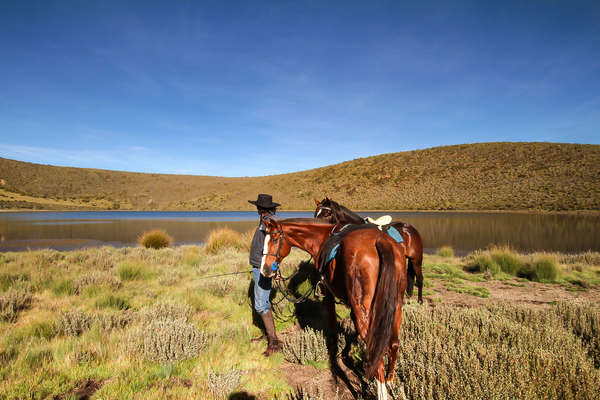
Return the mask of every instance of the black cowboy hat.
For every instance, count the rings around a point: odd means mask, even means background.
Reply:
[[[280,206],[280,204],[272,201],[272,196],[268,194],[259,194],[257,200],[255,201],[252,200],[248,200],[248,202],[257,206],[258,207],[266,209],[271,209]]]

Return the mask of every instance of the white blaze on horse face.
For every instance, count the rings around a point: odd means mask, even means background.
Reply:
[[[261,262],[261,267],[262,269],[265,265],[266,258],[268,254],[268,251],[270,239],[270,234],[267,234],[264,241],[263,254]]]
[[[324,209],[320,208],[319,209],[316,215],[317,219],[319,217],[323,210]]]

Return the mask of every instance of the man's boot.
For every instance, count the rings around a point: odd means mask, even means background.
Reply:
[[[273,316],[270,310],[266,313],[261,315],[265,328],[267,336],[268,342],[268,346],[266,350],[263,354],[266,356],[270,356],[273,352],[281,351],[282,347],[281,343],[277,337],[275,327]]]

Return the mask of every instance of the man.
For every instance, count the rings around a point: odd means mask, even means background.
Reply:
[[[263,259],[264,243],[266,235],[266,227],[261,220],[254,234],[252,241],[249,258],[249,262],[252,266],[254,282],[254,307],[256,311],[260,316],[264,324],[268,342],[268,346],[263,355],[268,356],[274,352],[281,350],[282,346],[276,334],[274,321],[269,300],[272,282],[272,278],[267,278],[260,273],[260,270]],[[262,218],[274,216],[276,212],[276,207],[281,205],[272,201],[272,196],[268,194],[259,194],[256,201],[248,200],[249,203],[256,205],[258,213]]]

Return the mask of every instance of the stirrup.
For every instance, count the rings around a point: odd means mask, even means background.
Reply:
[[[316,284],[314,292],[315,297],[323,298],[325,295],[326,288],[322,281],[320,279]]]

